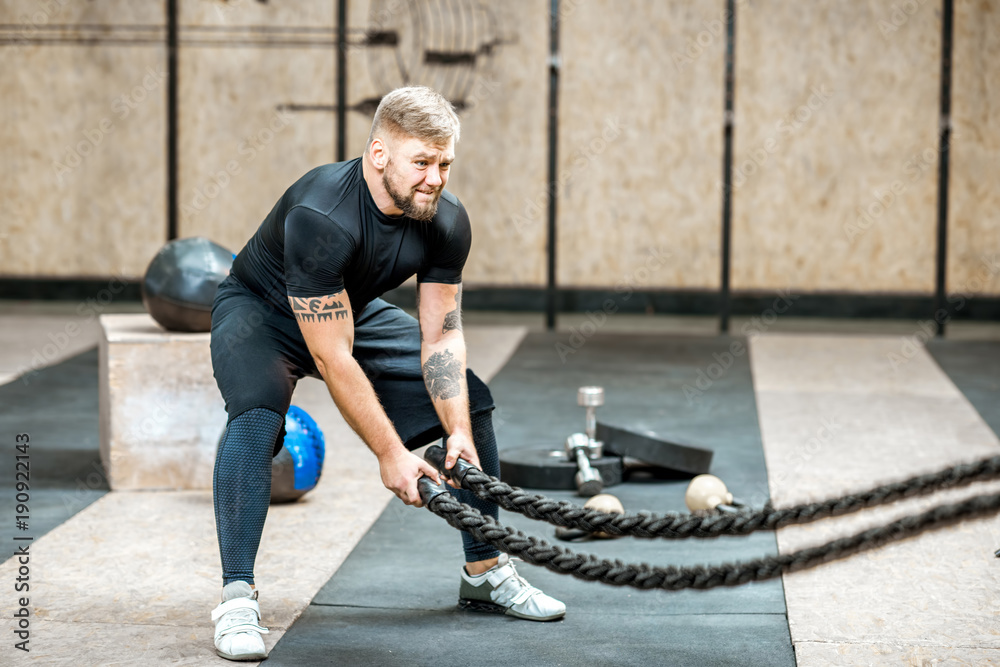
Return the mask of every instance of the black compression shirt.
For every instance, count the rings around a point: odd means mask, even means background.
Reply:
[[[283,194],[246,246],[237,254],[231,273],[255,293],[269,301],[290,319],[293,315],[286,296],[306,297],[325,296],[346,289],[355,318],[371,300],[394,288],[416,273],[418,282],[459,284],[471,244],[471,227],[465,208],[453,194],[443,191],[435,217],[429,222],[385,215],[376,206],[362,173],[362,158],[345,162],[323,165],[308,172]]]

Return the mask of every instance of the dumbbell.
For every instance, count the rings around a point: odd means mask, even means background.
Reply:
[[[603,489],[603,480],[600,474],[590,464],[591,441],[585,433],[575,433],[568,437],[565,443],[565,447],[568,458],[571,462],[575,462],[578,469],[574,479],[579,495],[586,497],[593,496],[600,493]]]
[[[603,442],[596,438],[597,432],[596,408],[604,404],[604,391],[602,387],[587,386],[578,388],[577,403],[586,409],[585,433],[574,433],[566,440],[562,449],[550,449],[530,447],[500,450],[501,477],[513,485],[544,489],[576,489],[581,496],[587,497],[600,493],[605,485],[612,486],[622,482],[623,468],[621,456],[604,456]]]
[[[592,386],[585,386],[578,388],[577,403],[586,409],[585,433],[575,433],[568,437],[565,443],[565,448],[568,460],[576,465],[578,469],[574,479],[579,495],[587,497],[599,494],[603,488],[603,481],[600,473],[594,470],[590,463],[591,459],[599,459],[603,454],[603,444],[596,440],[596,408],[604,404],[604,391],[602,387]]]
[[[596,435],[597,429],[596,408],[604,405],[604,391],[602,387],[596,386],[585,386],[578,389],[577,401],[578,405],[584,407],[586,412],[585,421],[585,433],[589,440],[590,451],[589,456],[594,459],[602,457],[603,443],[597,440]]]

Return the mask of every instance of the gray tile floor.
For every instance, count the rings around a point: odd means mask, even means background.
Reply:
[[[456,657],[469,664],[580,664],[656,664],[654,656],[671,655],[670,664],[790,664],[790,645],[781,596],[765,584],[746,588],[735,607],[716,594],[672,594],[670,606],[659,605],[652,594],[642,593],[641,604],[626,591],[573,581],[567,590],[580,590],[576,621],[547,626],[490,618],[458,616],[450,607],[456,582],[443,577],[430,594],[412,589],[395,601],[348,602],[361,595],[338,574],[276,648],[272,663],[319,664],[329,662],[331,644],[342,647],[351,664],[415,664],[413,651],[433,657],[436,664],[450,664],[445,658]],[[67,360],[0,387],[0,423],[8,434],[31,429],[36,446],[38,490],[33,495],[33,534],[41,536],[108,492],[92,465],[97,461],[96,352],[83,336],[78,341],[86,351],[64,349]],[[612,364],[589,365],[583,358],[600,345],[587,345],[565,365],[547,373],[543,367],[555,363],[551,345],[566,340],[588,320],[583,314],[562,314],[556,333],[545,333],[543,316],[536,314],[467,311],[466,324],[525,325],[534,334],[536,359],[526,365],[516,358],[505,372],[522,375],[517,386],[533,383],[555,398],[567,394],[567,413],[575,415],[572,386],[593,380],[609,385],[609,396],[626,396],[629,388],[614,384],[627,355]],[[959,322],[949,325],[947,336],[927,345],[935,359],[995,431],[1000,430],[1000,344],[1000,322]],[[77,302],[0,302],[0,369],[31,361],[23,357],[69,321],[80,318]],[[720,344],[715,318],[693,317],[614,315],[600,329],[595,341],[616,333],[668,334],[675,349],[685,339],[688,352]],[[870,334],[912,337],[922,342],[924,329],[918,321],[880,320],[835,320],[786,317],[773,322],[767,332]],[[726,419],[697,426],[698,410],[659,405],[625,415],[631,421],[666,419],[671,414],[685,417],[672,425],[694,440],[711,430],[720,438],[759,437],[738,410],[725,412]],[[449,541],[454,531],[429,514],[400,527],[391,507],[358,548],[359,560],[373,548],[386,566],[397,562],[385,539],[393,530],[422,531]],[[499,437],[502,447],[538,436],[543,428],[564,429],[571,425],[550,417],[525,419],[517,412],[530,407],[531,397],[510,391]],[[624,541],[598,547],[624,558],[704,560],[704,553],[681,549],[658,555],[649,542],[633,553]],[[698,402],[704,418],[719,414],[719,408],[748,394],[735,386],[729,391],[712,391],[712,405]],[[621,488],[628,507],[677,502],[678,487],[659,500]],[[488,653],[459,653],[492,630],[499,633]],[[140,303],[111,303],[103,312],[144,312]],[[640,378],[647,359],[628,336],[627,347],[643,359],[630,375]],[[366,625],[386,640],[377,646],[356,628]],[[366,579],[357,562],[348,560],[342,573],[354,572],[358,583]],[[541,572],[540,584],[559,587],[564,578]],[[546,531],[539,523],[511,521],[528,532]],[[566,387],[555,387],[545,378],[563,373]],[[680,360],[676,359],[655,374],[661,381]],[[442,558],[456,559],[457,548],[440,548]],[[9,526],[0,531],[0,540],[10,541],[15,529]],[[733,318],[732,331],[737,332],[750,318]],[[4,512],[9,516],[7,492],[10,485],[4,480]],[[734,374],[734,381],[749,383],[749,375]],[[712,561],[729,557],[724,547]]]

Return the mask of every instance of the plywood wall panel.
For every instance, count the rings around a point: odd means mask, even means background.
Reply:
[[[718,286],[723,135],[723,83],[726,15],[724,2],[614,2],[610,0],[591,0],[570,4],[561,24],[561,70],[559,112],[559,170],[561,186],[558,202],[558,281],[561,286],[610,287],[626,281],[643,288],[709,288]]]
[[[959,0],[955,4],[952,105],[952,136],[950,156],[949,215],[949,249],[947,263],[947,288],[951,293],[1000,295],[1000,130],[1000,4],[994,0]]]
[[[179,0],[179,23],[185,27],[211,28],[221,26],[255,26],[270,29],[277,27],[306,27],[318,33],[330,34],[335,25],[335,14],[337,2],[333,0],[282,0],[274,2],[262,2],[258,0]]]
[[[26,37],[30,38],[40,31],[50,30],[57,25],[75,25],[84,24],[92,26],[134,25],[164,25],[166,0],[102,0],[98,2],[91,0],[0,0],[0,24],[22,26]]]
[[[166,238],[165,48],[160,44],[110,45],[97,42],[87,46],[68,41],[55,44],[28,43],[0,48],[0,145],[3,151],[0,169],[0,273],[6,276],[75,277],[141,276],[150,258]]]
[[[254,232],[286,188],[310,169],[334,160],[334,57],[331,49],[307,46],[270,48],[261,45],[233,44],[216,46],[189,46],[182,48],[179,59],[179,236],[205,236],[237,252]],[[307,109],[295,110],[287,105],[306,105]]]
[[[351,48],[348,54],[349,158],[363,153],[376,101],[393,88],[406,84],[430,85],[461,105],[462,135],[448,187],[467,206],[473,226],[473,247],[463,277],[469,285],[543,285],[545,281],[545,216],[531,213],[534,201],[544,199],[546,190],[546,115],[548,32],[548,3],[544,0],[520,0],[498,3],[481,0],[424,0],[408,3],[376,0],[350,3]],[[475,54],[465,65],[438,65],[426,62],[426,51]],[[393,31],[399,36],[397,45],[364,45],[364,33]]]
[[[939,2],[890,3],[861,0],[790,3],[777,0],[754,0],[738,12],[733,208],[733,288],[747,290],[785,288],[806,291],[925,292],[933,291],[934,273],[940,26]],[[913,6],[912,13],[895,14],[901,5]]]
[[[733,208],[733,289],[771,290],[929,293],[933,291],[938,163],[937,136],[941,1],[821,0],[808,3],[738,0]],[[566,287],[612,287],[624,280],[652,289],[719,287],[725,0],[674,1],[563,0],[559,128],[559,283]],[[165,1],[0,0],[0,22],[8,45],[0,48],[0,202],[0,273],[9,276],[139,276],[166,236]],[[548,0],[462,0],[351,0],[348,13],[348,159],[362,153],[375,104],[386,91],[406,83],[431,84],[462,105],[463,135],[449,188],[463,200],[472,216],[475,244],[464,276],[469,285],[544,286],[546,253],[548,41]],[[207,236],[234,249],[240,248],[284,189],[309,168],[335,159],[335,1],[180,0],[180,234]],[[963,294],[1000,294],[1000,85],[1000,5],[992,0],[956,0],[947,288]],[[467,54],[465,64],[429,63],[427,52]],[[395,42],[370,43],[378,33],[395,33]],[[309,105],[295,112],[282,105]]]

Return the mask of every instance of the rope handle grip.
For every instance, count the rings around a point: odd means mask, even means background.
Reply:
[[[417,481],[418,491],[423,504],[429,508],[436,499],[443,494],[449,494],[448,487],[443,484],[436,483],[433,479],[423,474]]]
[[[481,471],[466,460],[459,458],[451,469],[447,469],[445,465],[447,450],[439,445],[432,445],[425,451],[424,458],[432,465],[443,475],[455,481],[460,487],[464,487],[463,482],[466,474],[471,470]]]

